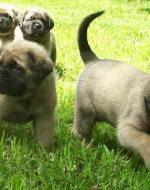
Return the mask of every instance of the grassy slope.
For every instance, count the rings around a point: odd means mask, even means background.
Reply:
[[[18,0],[12,0],[15,5],[22,6],[37,5],[47,9],[53,15],[56,24],[55,28],[57,40],[58,57],[57,66],[60,78],[57,82],[58,102],[57,111],[58,123],[55,136],[55,150],[51,153],[47,153],[35,144],[31,134],[31,124],[24,126],[13,125],[5,123],[1,123],[0,129],[2,136],[0,140],[0,189],[19,190],[29,190],[33,189],[50,190],[89,190],[93,186],[97,186],[97,190],[100,186],[102,190],[123,190],[127,189],[136,190],[149,190],[150,184],[150,174],[145,167],[139,156],[119,146],[115,136],[115,130],[105,124],[98,125],[93,135],[94,140],[92,148],[87,149],[83,146],[80,141],[75,139],[71,136],[70,131],[73,119],[73,105],[75,86],[77,77],[82,69],[83,65],[79,56],[76,40],[78,26],[83,17],[92,12],[104,9],[106,10],[106,14],[93,22],[89,31],[89,40],[92,47],[99,57],[119,59],[126,61],[131,64],[144,71],[149,71],[149,65],[150,61],[149,57],[150,31],[149,25],[150,21],[150,2],[142,0],[141,1],[93,0],[78,0],[74,1],[62,0],[31,0],[20,1]],[[12,2],[11,0],[1,0],[1,2]]]

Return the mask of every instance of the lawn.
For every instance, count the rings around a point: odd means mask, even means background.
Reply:
[[[150,190],[150,173],[146,168],[141,158],[134,153],[120,146],[116,137],[115,129],[105,123],[97,125],[93,135],[93,142],[91,147],[86,147],[77,139],[73,138],[70,131],[73,121],[74,98],[75,92],[76,82],[80,73],[84,66],[79,55],[77,44],[77,33],[78,27],[83,17],[93,12],[101,10],[106,10],[104,16],[97,18],[91,25],[88,35],[89,42],[93,49],[100,58],[105,58],[123,60],[143,71],[150,72],[150,1],[142,0],[100,0],[44,0],[13,0],[14,5],[21,7],[26,7],[36,5],[42,7],[52,14],[55,22],[55,30],[57,42],[57,86],[58,102],[56,111],[57,119],[57,123],[55,135],[55,147],[53,151],[49,153],[35,144],[32,134],[32,129],[30,123],[25,126],[15,125],[8,123],[0,122],[0,129],[1,134],[0,143],[0,189],[3,190],[101,190]],[[7,2],[11,4],[12,0],[2,0],[0,2]]]

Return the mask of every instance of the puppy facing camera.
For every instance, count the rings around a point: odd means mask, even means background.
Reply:
[[[35,136],[40,145],[47,147],[51,147],[53,138],[54,124],[55,119],[54,116],[54,112],[56,104],[56,97],[55,82],[53,70],[53,64],[46,51],[43,47],[35,43],[23,40],[18,40],[18,41],[7,44],[3,49],[0,55],[0,117],[1,119],[9,122],[24,123],[31,121],[33,122],[33,127]]]
[[[25,39],[27,40],[36,42],[44,46],[51,58],[54,63],[56,62],[56,42],[54,33],[50,30],[52,30],[54,26],[54,22],[53,20],[48,13],[41,9],[36,7],[32,7],[34,8],[29,8],[29,9],[22,13],[18,16],[18,21],[21,29],[23,33]]]
[[[1,4],[0,7],[0,37],[1,45],[0,49],[1,48],[8,42],[12,41],[14,38],[14,31],[17,24],[16,20],[17,14],[18,16],[18,11],[16,7],[6,4]]]
[[[108,122],[112,125],[117,127],[117,135],[120,143],[124,146],[132,149],[139,153],[144,160],[147,167],[150,168],[150,134],[149,136],[150,128],[150,75],[139,70],[123,62],[113,60],[103,59],[99,59],[92,50],[89,45],[87,39],[87,30],[91,22],[96,18],[104,13],[104,11],[94,13],[86,17],[82,22],[79,28],[78,37],[78,44],[80,52],[81,57],[85,65],[85,68],[81,74],[78,81],[76,93],[76,97],[74,121],[74,125],[72,130],[74,135],[78,136],[83,139],[89,140],[92,134],[93,129],[97,122],[103,121]]]

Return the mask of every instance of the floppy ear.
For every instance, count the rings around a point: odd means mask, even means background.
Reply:
[[[54,20],[47,14],[45,14],[46,21],[47,25],[47,27],[50,31],[54,26]]]
[[[24,11],[26,12],[19,13],[16,17],[17,23],[20,27],[21,28],[22,28],[24,19],[25,19],[26,14],[27,16],[28,11]]]
[[[17,9],[12,9],[13,13],[16,19],[17,15],[18,17],[19,11]]]
[[[35,82],[39,82],[45,78],[52,72],[53,72],[53,65],[52,61],[48,58],[38,60],[32,52],[28,52],[28,57],[30,61],[30,67],[33,73],[33,75]]]

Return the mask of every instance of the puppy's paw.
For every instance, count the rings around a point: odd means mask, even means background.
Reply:
[[[71,130],[71,133],[76,137],[82,140],[83,138],[79,132],[78,131],[76,127],[74,125]]]
[[[39,139],[37,142],[39,146],[40,144],[40,147],[45,149],[49,151],[52,151],[54,148],[54,143],[50,141],[45,140],[47,141]]]

